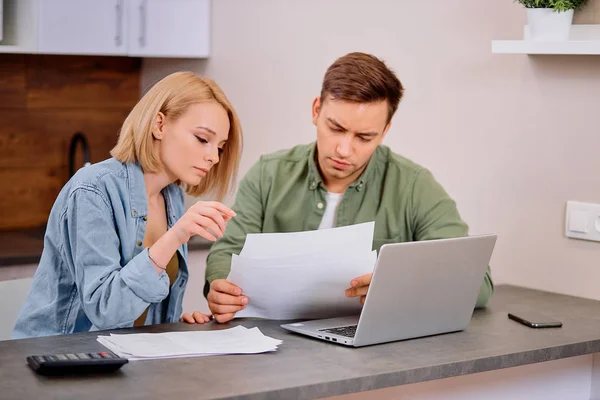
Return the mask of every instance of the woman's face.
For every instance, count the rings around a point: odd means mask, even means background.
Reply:
[[[159,145],[160,158],[166,171],[172,180],[178,180],[190,186],[196,186],[219,161],[222,150],[229,136],[230,124],[226,110],[217,101],[191,105],[178,119],[172,120],[162,114],[158,115],[153,133],[154,137],[160,140]]]

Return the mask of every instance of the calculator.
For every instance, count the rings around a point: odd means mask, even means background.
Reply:
[[[39,374],[44,375],[61,375],[110,372],[117,370],[129,361],[125,358],[122,358],[110,352],[97,352],[93,353],[77,353],[27,356],[26,361],[32,369]]]

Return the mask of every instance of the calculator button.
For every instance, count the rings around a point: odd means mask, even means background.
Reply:
[[[76,356],[80,359],[86,360],[91,358],[87,355],[88,354],[83,353],[77,353]]]
[[[67,355],[61,354],[59,354],[57,355],[56,356],[57,359],[62,361],[67,360],[69,359],[65,356]]]
[[[39,363],[42,363],[46,361],[44,357],[42,356],[34,356],[33,359]]]
[[[46,360],[49,361],[58,361],[58,358],[56,356],[52,355],[49,355],[45,356]]]
[[[95,353],[90,353],[90,357],[94,359],[100,359],[102,358],[99,354]]]
[[[97,353],[104,358],[111,358],[111,355],[107,352],[99,352],[101,353]]]
[[[66,357],[71,360],[76,360],[78,359],[76,355],[74,354],[66,354]]]

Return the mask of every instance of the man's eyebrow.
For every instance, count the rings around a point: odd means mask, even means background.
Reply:
[[[333,119],[329,117],[327,117],[326,120],[337,128],[346,131],[346,127],[345,129],[343,126]]]
[[[378,133],[376,132],[359,132],[361,133],[357,133],[357,135],[362,136],[366,136],[373,137],[378,135]]]

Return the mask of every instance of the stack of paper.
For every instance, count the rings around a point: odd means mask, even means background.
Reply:
[[[254,354],[275,351],[282,341],[266,336],[257,328],[248,329],[242,326],[237,326],[229,329],[210,331],[172,332],[153,334],[110,334],[110,336],[98,336],[97,341],[119,356],[134,360],[215,355],[234,354]]]
[[[242,288],[243,294],[249,298],[249,303],[245,309],[237,313],[235,317],[253,317],[279,320],[294,319],[324,318],[358,314],[361,307],[359,298],[346,298],[345,289],[349,288],[352,279],[372,272],[378,255],[372,249],[374,221],[345,227],[292,233],[249,234],[240,255],[233,255],[228,281]]]

